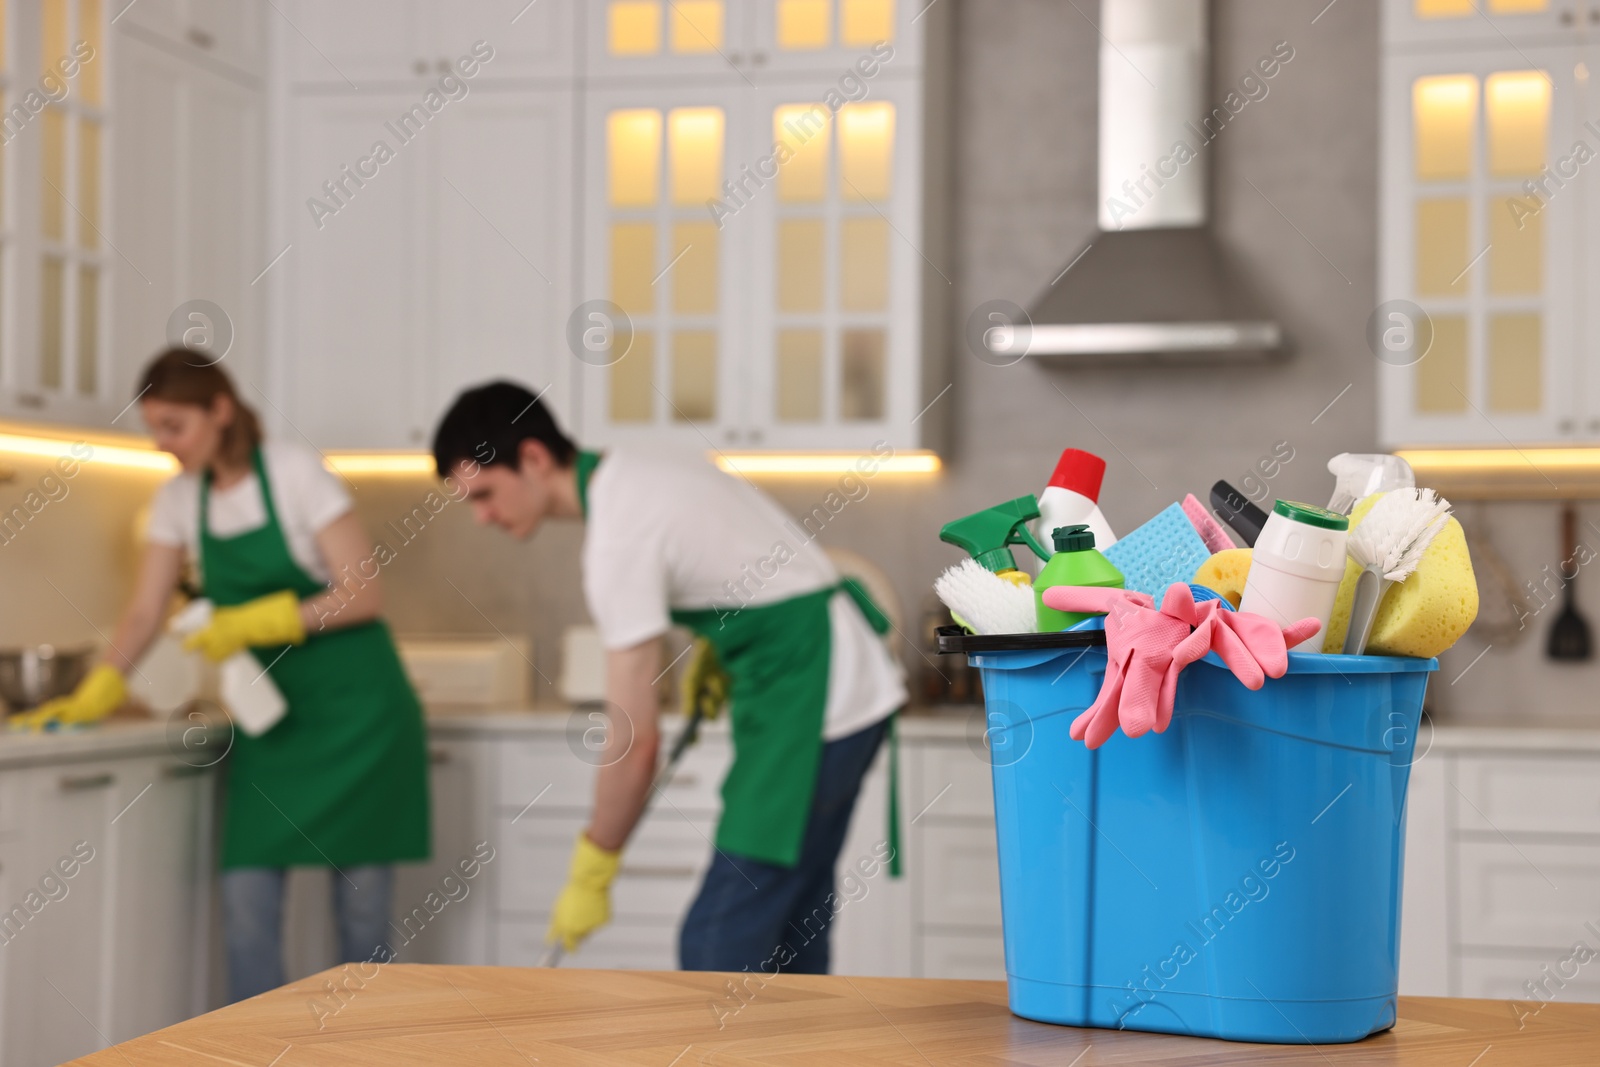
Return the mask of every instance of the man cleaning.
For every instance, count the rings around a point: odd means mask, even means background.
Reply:
[[[692,679],[725,673],[735,757],[722,786],[723,807],[710,868],[680,930],[680,967],[690,970],[756,970],[764,963],[795,974],[828,972],[829,931],[804,941],[794,930],[816,930],[816,914],[828,915],[837,861],[863,777],[906,697],[902,673],[879,635],[888,623],[857,583],[842,580],[819,547],[796,537],[785,513],[759,489],[704,462],[639,447],[580,452],[531,391],[499,381],[460,394],[436,431],[432,447],[439,476],[465,473],[476,521],[497,524],[517,539],[531,537],[547,519],[580,521],[584,528],[581,564],[586,602],[606,652],[606,692],[615,712],[590,823],[575,843],[567,884],[554,905],[548,939],[570,951],[610,918],[609,891],[624,846],[647,804],[659,752],[658,702],[654,684],[664,669],[663,637],[675,623],[698,635]]]

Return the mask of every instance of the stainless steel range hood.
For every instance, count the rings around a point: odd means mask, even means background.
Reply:
[[[1029,314],[1032,324],[1028,355],[1082,359],[1160,356],[1261,357],[1282,348],[1279,324],[1265,317],[1207,226],[1209,143],[1232,117],[1225,108],[1213,114],[1207,104],[1209,61],[1206,0],[1102,0],[1099,88],[1099,233],[1072,257]]]

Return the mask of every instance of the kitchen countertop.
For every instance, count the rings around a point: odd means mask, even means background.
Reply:
[[[187,763],[214,762],[210,753],[201,753],[183,721],[118,719],[90,728],[36,734],[0,731],[0,768],[5,767],[131,756],[170,755]],[[1506,754],[1520,752],[1600,754],[1600,721],[1592,726],[1563,722],[1530,721],[1496,725],[1424,724],[1418,747],[1423,750]],[[579,710],[562,706],[488,708],[443,706],[428,709],[429,732],[438,737],[562,733]],[[980,706],[953,706],[933,709],[915,709],[901,717],[901,738],[913,741],[965,742],[981,729]],[[708,735],[727,734],[725,719],[704,726]],[[677,715],[667,715],[662,724],[669,737],[679,728]]]
[[[1485,1067],[1593,1065],[1600,1042],[1600,1005],[1549,1004],[1522,1029],[1501,1001],[1400,997],[1397,1027],[1356,1044],[1313,1047],[1245,1044],[1175,1036],[1062,1027],[1025,1021],[1010,1014],[1001,982],[782,975],[767,979],[712,973],[390,965],[377,972],[331,970],[73,1062],[92,1067],[160,1065],[369,1065],[469,1063],[486,1067],[571,1064],[688,1065],[999,1064],[1166,1067],[1393,1064],[1420,1067],[1469,1067],[1493,1051]],[[342,1002],[330,1001],[324,982],[347,982]]]

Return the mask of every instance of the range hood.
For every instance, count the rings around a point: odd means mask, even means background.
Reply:
[[[1089,359],[1157,356],[1262,357],[1282,348],[1282,328],[1264,316],[1207,226],[1209,143],[1232,117],[1224,108],[1214,115],[1205,102],[1209,87],[1207,0],[1102,0],[1099,82],[1099,233],[1068,261],[1030,313],[1029,355]]]

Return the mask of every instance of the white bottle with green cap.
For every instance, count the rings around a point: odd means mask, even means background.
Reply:
[[[1322,623],[1317,632],[1296,647],[1305,651],[1320,651],[1345,568],[1349,518],[1329,509],[1305,503],[1277,500],[1255,544],[1239,610],[1265,616],[1284,626],[1312,616]]]

